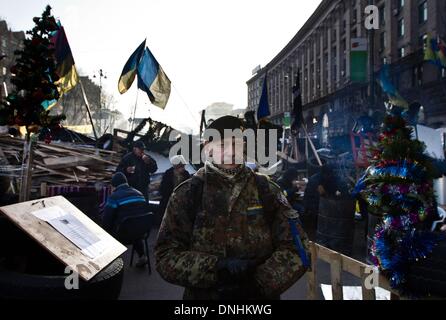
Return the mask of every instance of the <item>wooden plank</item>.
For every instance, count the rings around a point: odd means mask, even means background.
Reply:
[[[367,268],[361,268],[362,270],[362,275],[361,280],[362,286],[362,296],[363,300],[368,300],[366,301],[372,300],[376,300],[376,292],[374,288],[370,289],[369,290],[366,286],[368,285],[368,276],[369,278],[370,274],[366,273]]]
[[[317,277],[317,261],[318,259],[316,247],[314,243],[310,243],[309,245],[311,256],[311,268],[310,272],[307,273],[307,299],[310,300],[317,300],[318,298],[318,293],[317,288],[318,290]]]
[[[69,153],[73,155],[85,156],[86,157],[105,163],[115,166],[117,165],[117,163],[106,160],[101,158],[102,157],[85,154],[79,153],[80,152],[72,151],[70,149]],[[65,152],[66,150],[61,148],[52,146],[44,145],[41,144],[40,147],[46,148],[46,149],[55,151],[60,152]]]
[[[79,145],[68,143],[63,143],[53,142],[52,145],[67,150],[68,152],[73,151],[80,150],[88,152],[92,154],[101,153],[103,154],[114,155],[118,153],[114,151],[100,149],[96,148],[89,148]]]
[[[22,202],[29,200],[30,196],[32,180],[33,166],[33,142],[30,138],[29,133],[27,135],[27,139],[24,144],[23,159],[22,166],[21,183],[20,188],[19,201]]]
[[[76,179],[77,178],[72,175],[66,174],[62,172],[50,169],[47,168],[43,166],[37,165],[36,167],[39,169],[47,171],[52,174],[61,176],[76,180]],[[79,179],[80,182],[88,182],[88,180],[86,179]]]
[[[41,151],[37,149],[34,151],[35,155],[36,155],[40,157],[45,158],[49,157],[50,155]]]
[[[333,300],[343,300],[343,296],[342,275],[342,257],[338,254],[334,254],[332,257],[330,264],[330,268],[331,280],[332,288]]]
[[[368,265],[349,257],[327,248],[317,244],[315,244],[317,248],[318,252],[318,258],[328,263],[332,260],[333,255],[339,255],[342,259],[342,265],[344,270],[352,274],[357,277],[361,278],[361,267],[368,267]]]
[[[76,174],[75,170],[72,171],[77,183],[79,182],[79,179]]]
[[[114,260],[127,250],[125,246],[122,245],[62,196],[58,196],[39,200],[26,202],[0,208],[0,212],[4,213],[7,217],[28,234],[58,259],[66,265],[77,271],[82,278],[87,281],[91,279]],[[31,212],[46,208],[54,207],[57,206],[67,213],[72,215],[77,219],[100,239],[107,243],[107,250],[96,258],[92,259],[86,255],[75,245],[47,223],[35,217]]]
[[[92,159],[84,156],[65,156],[67,157],[49,158],[45,158],[43,159],[45,166],[51,169],[57,169],[74,167],[81,166],[87,166],[92,164],[96,161]]]
[[[0,146],[0,164],[10,165],[8,164],[10,164],[4,152],[3,151],[3,150]]]
[[[401,299],[399,295],[393,292],[391,292],[390,300],[396,301]]]
[[[88,172],[91,170],[87,167],[81,166],[76,166],[76,169],[84,173]]]
[[[358,278],[362,278],[363,275],[362,268],[370,268],[371,266],[344,255],[340,254],[335,251],[329,249],[318,244],[314,244],[317,249],[318,254],[318,258],[328,263],[331,263],[333,255],[338,255],[342,257],[342,267],[343,271],[347,272]],[[388,291],[392,292],[397,295],[398,295],[391,287],[388,280],[381,273],[379,276],[379,287]]]
[[[46,182],[42,182],[41,185],[40,189],[41,191],[41,197],[47,197],[48,193],[48,186]]]

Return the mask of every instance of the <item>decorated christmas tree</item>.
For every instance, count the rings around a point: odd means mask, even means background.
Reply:
[[[58,130],[60,126],[60,121],[64,119],[64,115],[51,116],[48,106],[58,100],[59,94],[56,82],[60,79],[56,72],[56,63],[55,50],[52,37],[59,28],[55,19],[51,14],[51,7],[47,6],[41,17],[37,17],[33,19],[35,26],[32,30],[27,32],[27,37],[24,41],[22,50],[16,50],[16,64],[10,68],[12,76],[11,82],[14,86],[14,90],[0,105],[0,125],[21,126],[26,128],[26,135],[22,163],[20,201],[25,201],[29,199],[33,164],[33,140],[30,134],[39,132],[48,144],[51,140],[51,130]]]
[[[412,265],[423,259],[427,259],[441,239],[439,235],[430,231],[432,223],[437,217],[437,213],[433,182],[436,173],[430,158],[425,155],[425,145],[414,138],[414,130],[408,126],[406,121],[407,113],[399,108],[392,108],[384,119],[378,145],[372,149],[373,156],[372,165],[358,183],[356,190],[367,203],[369,213],[379,217],[381,222],[376,228],[371,253],[374,264],[379,267],[388,277],[393,288],[399,289],[405,293],[409,271]]]
[[[10,71],[13,76],[11,81],[15,88],[0,106],[0,125],[11,125],[25,126],[27,131],[27,138],[30,134],[43,130],[49,139],[49,133],[51,128],[58,128],[60,121],[64,119],[64,116],[50,116],[49,112],[46,108],[49,102],[59,99],[58,87],[54,84],[59,78],[56,72],[56,67],[55,50],[51,40],[52,36],[59,28],[54,18],[51,14],[51,7],[47,6],[41,17],[34,17],[35,26],[32,30],[27,32],[28,37],[24,41],[23,49],[15,52],[16,57],[16,64],[12,66]]]

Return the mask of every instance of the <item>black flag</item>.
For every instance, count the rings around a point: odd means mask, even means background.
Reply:
[[[302,126],[304,122],[303,115],[303,111],[302,98],[300,84],[300,73],[298,72],[296,79],[296,83],[294,87],[293,88],[293,98],[294,96],[293,105],[293,116],[294,120],[292,125],[292,129],[295,130],[299,130]]]

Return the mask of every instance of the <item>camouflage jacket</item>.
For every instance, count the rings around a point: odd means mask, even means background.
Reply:
[[[258,192],[255,173],[246,167],[234,177],[230,179],[208,165],[195,174],[203,180],[202,203],[198,209],[194,208],[191,180],[186,181],[175,190],[170,200],[159,232],[155,250],[157,270],[167,282],[186,287],[185,298],[206,299],[217,299],[216,291],[217,277],[216,263],[221,258],[255,259],[259,264],[253,276],[264,297],[278,297],[298,280],[306,271],[294,244],[288,220],[298,218],[298,214],[289,205],[284,195],[274,183],[270,182],[271,192],[274,196],[275,208],[272,219],[267,219]],[[308,249],[308,241],[305,232],[298,226],[304,247]],[[190,210],[197,211],[191,214]]]

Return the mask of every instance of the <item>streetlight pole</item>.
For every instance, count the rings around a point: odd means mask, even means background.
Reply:
[[[101,119],[103,118],[102,101],[102,78],[107,79],[107,75],[104,73],[103,69],[99,69],[98,73],[99,81],[99,94],[100,92],[99,98],[99,102],[100,116],[99,123],[101,128],[101,132],[103,130],[105,130],[106,123],[105,119]],[[92,78],[96,78],[97,77],[95,73]],[[107,132],[103,131],[102,134],[103,135]]]

